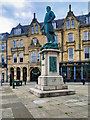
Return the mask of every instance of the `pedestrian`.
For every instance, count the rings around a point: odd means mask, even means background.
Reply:
[[[12,86],[12,75],[10,73],[10,86]]]
[[[25,76],[25,86],[26,84],[27,76],[26,78]]]
[[[85,79],[83,79],[82,83],[83,81],[83,85],[85,85]]]

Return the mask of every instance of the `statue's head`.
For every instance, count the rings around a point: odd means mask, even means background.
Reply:
[[[49,6],[46,7],[47,12],[49,12],[51,9],[51,7]]]

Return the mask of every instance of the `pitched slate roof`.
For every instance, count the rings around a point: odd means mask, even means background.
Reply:
[[[14,30],[20,28],[21,28],[21,32],[23,33],[27,33],[28,29],[30,25],[25,25],[23,26],[19,23],[16,27],[12,28],[10,35],[13,35],[14,34]]]
[[[76,16],[77,20],[81,23],[79,24],[86,24],[86,18],[88,15],[89,14],[86,15]]]
[[[13,35],[14,33],[14,29],[21,28],[22,33],[27,33],[28,29],[30,26],[31,25],[26,25],[22,26],[21,24],[17,25],[16,27],[12,28],[10,35]],[[86,24],[86,17],[89,16],[90,16],[90,12],[89,14],[77,16],[75,16],[76,18],[80,23],[81,24]],[[56,23],[56,28],[61,28],[64,21],[64,19],[57,19],[59,20],[54,20]],[[43,22],[41,22],[39,23],[40,27],[43,25]],[[32,21],[31,24],[33,21],[32,19]],[[36,20],[37,22],[37,19]],[[35,21],[34,20],[34,22],[35,22]]]

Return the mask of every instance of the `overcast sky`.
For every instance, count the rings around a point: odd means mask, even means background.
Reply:
[[[72,10],[76,16],[80,15],[84,14],[83,15],[88,13],[88,0],[81,0],[84,2],[79,2],[81,1],[77,2],[78,1],[72,2],[73,1],[71,0],[71,2],[67,2],[69,0],[66,0],[66,2],[61,2],[60,0],[52,0],[55,2],[51,2],[51,0],[48,1],[50,2],[46,2],[47,1],[45,0],[44,0],[45,2],[38,2],[36,0],[32,0],[35,2],[31,2],[30,0],[0,0],[1,1],[0,4],[0,33],[7,32],[11,33],[10,32],[12,28],[12,27],[16,27],[19,23],[22,25],[29,25],[33,17],[33,13],[35,12],[36,13],[36,17],[39,22],[43,22],[46,11],[46,7],[47,5],[51,6],[51,7],[54,12],[56,16],[56,19],[61,19],[66,17],[64,16],[66,16],[69,9],[69,4],[73,5],[72,6]],[[37,0],[39,1],[41,0]]]

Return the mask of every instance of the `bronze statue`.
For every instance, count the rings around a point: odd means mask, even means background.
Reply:
[[[44,23],[41,28],[40,31],[41,29],[41,33],[43,29],[44,31],[44,32],[47,38],[47,43],[51,43],[55,42],[55,36],[54,29],[52,23],[53,19],[54,21],[55,15],[53,11],[51,11],[51,7],[49,6],[46,7],[47,12],[45,16]]]

